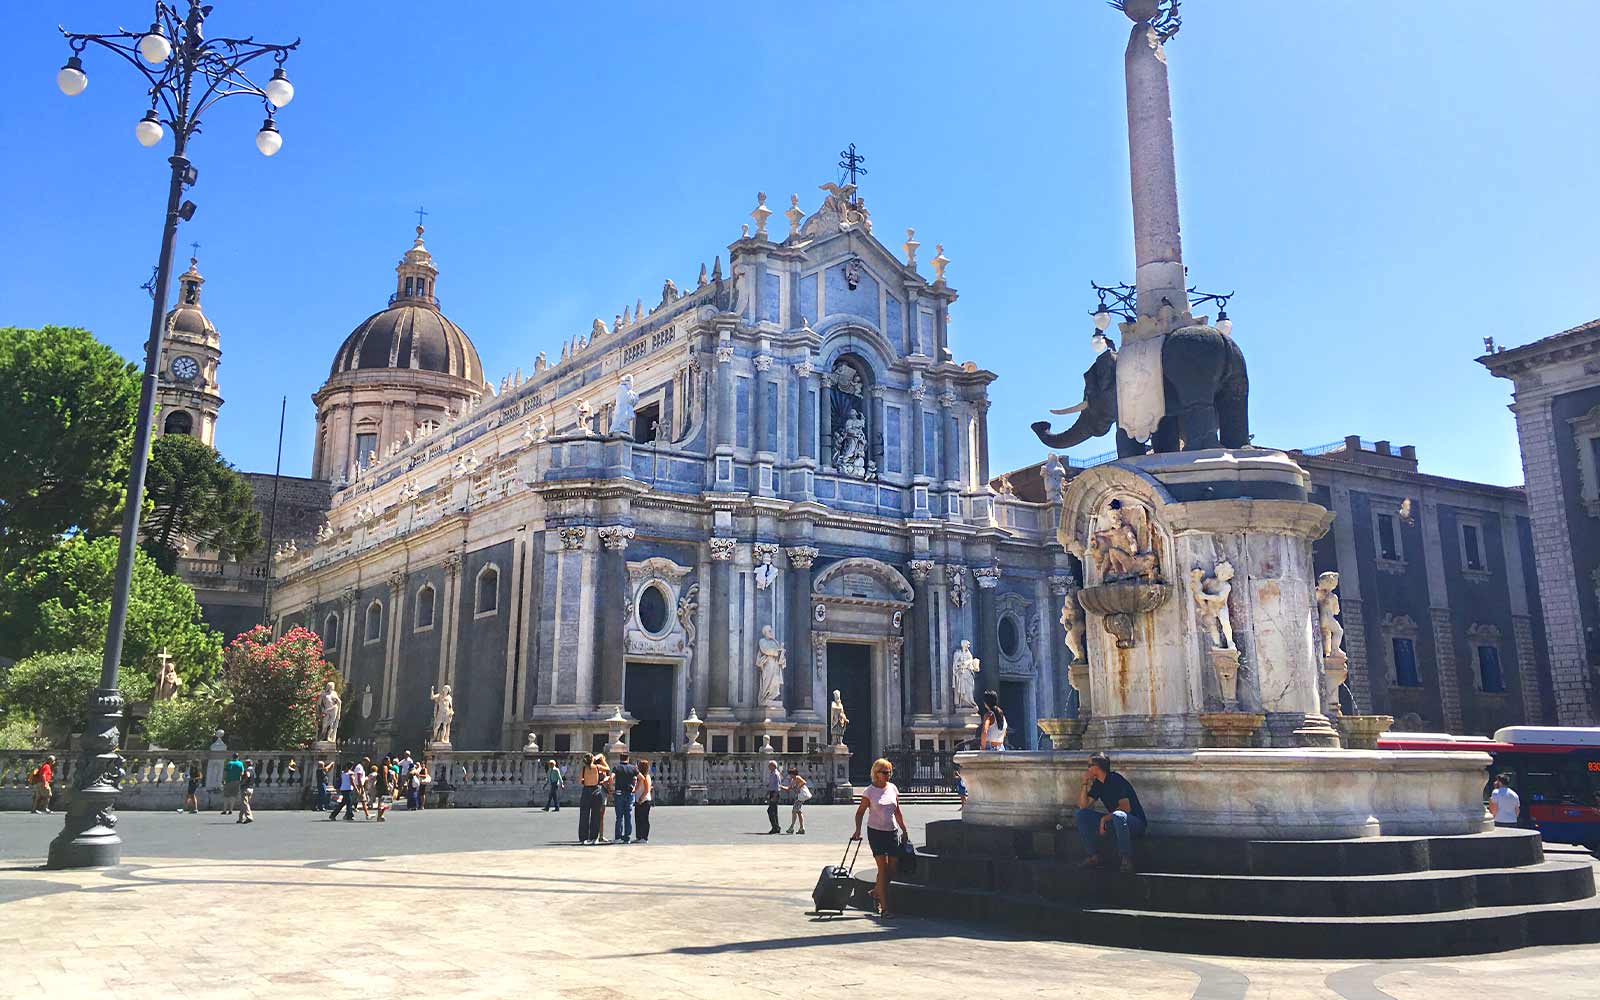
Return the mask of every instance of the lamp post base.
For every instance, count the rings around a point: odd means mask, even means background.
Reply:
[[[100,688],[89,696],[90,724],[85,733],[83,754],[79,762],[62,832],[51,842],[46,867],[50,869],[108,867],[121,863],[122,842],[116,831],[115,803],[124,771],[117,745],[123,698],[115,688]]]

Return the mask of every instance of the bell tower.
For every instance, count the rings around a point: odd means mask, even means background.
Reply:
[[[197,270],[197,259],[191,256],[189,269],[179,277],[179,301],[166,317],[166,332],[160,365],[157,393],[159,434],[188,434],[215,448],[216,421],[223,401],[217,379],[217,370],[220,363],[220,337],[215,327],[201,310],[201,292],[205,280]]]

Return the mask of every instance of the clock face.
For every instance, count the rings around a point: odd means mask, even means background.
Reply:
[[[185,382],[193,381],[199,373],[199,366],[194,358],[186,356],[180,356],[171,363],[171,371],[174,377]]]

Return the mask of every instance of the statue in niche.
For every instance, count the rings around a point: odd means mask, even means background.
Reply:
[[[589,436],[592,432],[593,411],[586,398],[579,398],[576,403],[576,433],[582,436]]]
[[[848,362],[840,361],[834,367],[831,373],[830,380],[833,388],[845,394],[858,397],[862,396],[864,389],[860,374]]]
[[[1072,663],[1086,663],[1085,615],[1074,591],[1069,590],[1064,599],[1059,621],[1065,633],[1066,644],[1073,655]]]
[[[632,435],[636,405],[640,396],[633,388],[633,375],[624,373],[620,378],[612,411],[609,431],[611,435]]]
[[[772,625],[763,625],[757,644],[757,656],[756,661],[759,685],[758,703],[765,705],[781,704],[783,675],[786,664],[786,652],[782,644],[776,640]]]
[[[1200,623],[1210,637],[1214,647],[1220,649],[1235,649],[1228,603],[1235,571],[1230,562],[1224,560],[1217,563],[1211,576],[1207,577],[1202,569],[1197,567],[1190,571],[1188,587],[1197,606]]]
[[[1319,575],[1316,586],[1316,598],[1319,615],[1319,627],[1321,654],[1325,660],[1346,658],[1342,648],[1344,630],[1338,619],[1341,609],[1336,590],[1339,583],[1339,572],[1328,571]]]
[[[331,743],[336,741],[339,723],[342,711],[342,702],[336,691],[334,682],[328,681],[318,699],[318,719],[317,742]]]
[[[953,656],[951,666],[954,707],[959,711],[965,713],[974,713],[978,710],[975,693],[977,676],[982,662],[971,654],[970,640],[962,639]]]
[[[829,725],[834,743],[843,743],[844,735],[849,723],[849,719],[844,708],[840,690],[835,688],[829,708]]]
[[[1157,558],[1151,547],[1149,525],[1141,510],[1124,505],[1121,500],[1113,499],[1104,512],[1104,527],[1091,533],[1088,554],[1098,570],[1102,582],[1156,579]]]
[[[431,734],[433,743],[449,745],[451,741],[451,726],[454,713],[451,686],[447,684],[442,689],[437,691],[430,685],[430,700],[434,703]]]
[[[865,421],[859,410],[851,409],[842,426],[834,430],[834,465],[841,473],[854,478],[865,479],[868,475],[866,428]]]
[[[373,693],[370,684],[366,684],[359,703],[360,717],[364,719],[371,717],[373,705]]]

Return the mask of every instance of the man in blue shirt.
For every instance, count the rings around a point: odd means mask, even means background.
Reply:
[[[1147,827],[1146,817],[1135,791],[1126,778],[1112,770],[1109,757],[1103,753],[1094,753],[1089,759],[1089,764],[1083,776],[1078,797],[1077,826],[1085,851],[1084,867],[1098,867],[1105,862],[1100,853],[1101,844],[1108,831],[1114,831],[1122,873],[1133,873],[1132,839],[1143,835]],[[1107,810],[1103,813],[1091,807],[1097,799]]]
[[[244,765],[238,754],[234,752],[229,761],[225,763],[223,771],[223,806],[222,815],[229,815],[239,803],[240,793],[240,784],[244,770]]]

